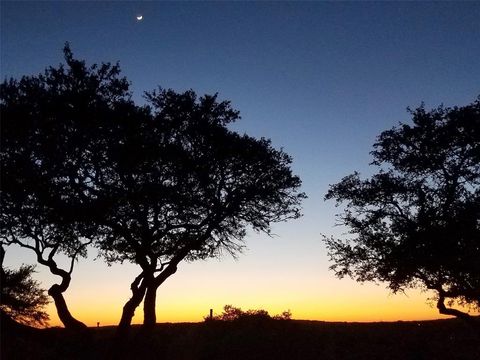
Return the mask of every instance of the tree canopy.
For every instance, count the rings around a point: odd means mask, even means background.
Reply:
[[[44,290],[40,288],[39,283],[32,278],[35,266],[29,265],[22,265],[18,270],[9,269],[3,267],[3,262],[5,251],[0,245],[0,312],[8,316],[12,319],[22,324],[34,326],[44,326],[48,324],[49,317],[44,308],[49,302]]]
[[[372,165],[379,170],[368,179],[361,179],[359,173],[355,172],[330,187],[325,199],[335,199],[338,204],[345,204],[344,212],[340,216],[340,223],[348,227],[351,235],[348,239],[325,238],[329,254],[334,263],[331,267],[339,277],[350,276],[359,281],[384,281],[393,292],[415,287],[435,291],[439,313],[468,318],[468,313],[455,305],[461,305],[479,310],[480,305],[480,97],[468,106],[448,108],[442,106],[427,112],[423,105],[411,112],[413,124],[403,124],[381,133],[374,145]]]
[[[85,61],[75,60],[68,44],[64,50],[66,66],[50,67],[43,74],[4,81],[1,85],[2,147],[0,153],[2,164],[2,204],[0,238],[4,244],[17,244],[35,252],[38,262],[48,267],[52,273],[61,277],[62,282],[51,287],[49,293],[54,298],[60,317],[66,326],[76,327],[81,324],[70,315],[62,294],[68,288],[76,258],[86,254],[86,246],[91,244],[97,247],[107,262],[131,262],[140,265],[141,271],[131,285],[132,297],[125,305],[120,328],[127,328],[137,307],[144,298],[145,324],[154,324],[156,289],[175,272],[180,262],[208,258],[226,252],[234,255],[241,252],[247,229],[269,233],[272,223],[300,217],[300,203],[305,195],[299,191],[301,181],[290,169],[291,159],[284,151],[275,149],[267,138],[258,139],[230,130],[229,125],[240,118],[238,111],[232,108],[229,101],[219,101],[217,95],[198,96],[191,90],[182,93],[160,89],[144,94],[149,105],[139,106],[131,100],[128,81],[120,76],[120,66],[108,64],[86,66]],[[60,269],[54,259],[59,252],[71,257],[70,269]]]
[[[0,158],[2,163],[1,190],[0,238],[3,244],[15,244],[31,250],[36,254],[37,261],[61,278],[61,283],[52,285],[49,291],[55,302],[60,319],[66,327],[85,327],[69,313],[63,294],[69,286],[75,261],[86,254],[86,246],[94,239],[99,237],[97,226],[90,221],[97,206],[97,198],[92,180],[106,159],[101,152],[105,138],[99,130],[105,128],[104,124],[113,117],[119,104],[129,103],[128,83],[124,78],[120,78],[118,65],[105,64],[87,67],[83,61],[75,60],[67,43],[64,49],[66,66],[50,67],[42,74],[7,80],[0,85],[0,106],[2,122]],[[65,269],[58,267],[56,259],[60,252],[71,258],[70,266]]]
[[[268,139],[258,139],[229,130],[228,125],[239,118],[239,112],[231,108],[229,101],[218,101],[216,94],[199,97],[192,90],[182,93],[162,89],[145,94],[150,106],[146,112],[140,112],[118,129],[115,140],[107,147],[109,162],[106,176],[97,184],[104,194],[114,194],[109,200],[110,210],[103,221],[105,237],[98,245],[108,261],[129,261],[140,265],[142,271],[132,285],[133,294],[131,305],[139,303],[145,291],[145,323],[155,323],[155,298],[157,288],[175,271],[182,260],[192,261],[220,255],[223,250],[233,255],[242,250],[243,239],[249,226],[255,230],[269,233],[271,223],[300,217],[300,201],[306,196],[299,192],[300,179],[292,174],[290,168],[291,158],[281,150],[274,149]],[[134,314],[127,307],[123,309],[125,322]]]

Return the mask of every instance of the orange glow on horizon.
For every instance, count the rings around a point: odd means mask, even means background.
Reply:
[[[339,280],[326,271],[329,262],[319,257],[312,262],[296,248],[274,238],[252,243],[261,245],[244,255],[239,262],[225,256],[221,261],[212,260],[181,264],[177,273],[166,281],[157,291],[157,322],[201,322],[211,309],[219,315],[226,304],[244,309],[263,309],[274,315],[290,309],[293,319],[341,322],[413,321],[448,318],[439,314],[437,308],[427,301],[433,294],[410,289],[404,294],[390,294],[383,284],[377,285],[370,283],[360,284],[350,279]],[[64,295],[72,316],[90,326],[118,325],[125,302],[131,297],[130,282],[138,275],[139,267],[127,263],[108,266],[102,261],[86,261],[77,263],[73,281]],[[45,289],[58,282],[58,278],[45,271],[37,275]],[[51,317],[50,326],[62,326],[52,302],[47,309]],[[323,250],[317,242],[307,240],[305,245],[310,254],[321,254]],[[140,325],[143,321],[143,303],[136,310],[132,323]],[[271,252],[272,247],[276,249],[274,257]]]
[[[210,297],[185,297],[180,299],[166,298],[157,300],[157,322],[200,322],[209,314],[209,309],[213,308],[215,314],[221,314],[224,305],[229,304],[246,310],[251,309],[266,309],[270,315],[280,314],[283,310],[291,310],[293,319],[302,320],[312,320],[332,322],[363,322],[431,320],[435,319],[448,318],[439,314],[436,308],[427,304],[425,294],[415,294],[409,297],[399,295],[377,296],[374,292],[372,297],[368,298],[362,296],[338,297],[318,302],[306,299],[289,299],[266,301],[262,301],[247,297],[238,302],[215,301]],[[120,318],[123,305],[121,302],[103,303],[96,306],[70,301],[70,310],[75,317],[90,326],[96,326],[99,321],[100,326],[117,325]],[[51,317],[50,326],[62,326],[56,314],[54,304],[49,304],[48,311]],[[132,323],[140,325],[143,321],[143,303],[136,310]]]

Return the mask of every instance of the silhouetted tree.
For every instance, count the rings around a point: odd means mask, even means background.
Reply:
[[[43,310],[49,301],[45,291],[39,287],[39,283],[31,277],[34,272],[34,266],[30,265],[23,265],[17,270],[8,269],[3,267],[3,261],[5,252],[2,246],[0,246],[0,311],[14,320],[20,323],[32,326],[46,326],[50,316]]]
[[[119,65],[104,64],[87,68],[84,62],[75,60],[67,43],[64,49],[66,68],[61,64],[58,68],[48,67],[44,73],[37,76],[25,76],[18,80],[12,79],[1,84],[0,104],[2,124],[0,157],[2,165],[1,180],[1,193],[0,238],[3,244],[16,244],[33,251],[36,255],[38,263],[48,267],[51,273],[60,277],[62,282],[52,285],[48,292],[54,300],[60,320],[68,328],[85,328],[84,324],[75,319],[69,312],[63,296],[70,283],[74,264],[78,257],[86,255],[86,247],[99,232],[92,220],[97,212],[99,196],[94,185],[94,179],[102,174],[100,170],[106,160],[101,150],[104,146],[106,133],[101,131],[112,117],[118,103],[129,103],[128,82],[119,76]],[[65,269],[58,266],[56,259],[58,252],[70,257],[70,266]]]
[[[85,62],[74,59],[67,45],[64,50],[67,67],[49,68],[41,75],[6,81],[1,86],[2,146],[0,153],[2,164],[2,204],[0,237],[5,244],[18,244],[35,252],[39,263],[47,266],[51,272],[62,277],[62,282],[51,287],[49,293],[54,298],[60,318],[68,328],[84,326],[70,315],[62,295],[69,285],[75,260],[86,252],[86,246],[93,240],[108,261],[129,261],[139,264],[142,271],[131,285],[132,297],[125,305],[119,329],[128,328],[136,308],[144,298],[145,325],[155,324],[156,289],[177,269],[178,262],[218,256],[223,250],[235,254],[241,250],[247,226],[269,234],[271,223],[298,217],[303,193],[299,193],[300,179],[291,173],[289,156],[271,146],[270,141],[237,134],[226,127],[240,117],[228,102],[217,102],[216,96],[205,96],[198,99],[192,90],[179,95],[173,91],[162,91],[145,94],[151,106],[138,107],[131,101],[127,81],[119,76],[119,67],[108,64],[85,66]],[[71,267],[65,270],[58,267],[54,257],[61,252],[71,257]]]
[[[136,308],[144,298],[144,324],[148,327],[156,323],[155,311],[156,291],[163,282],[174,273],[182,260],[192,261],[220,255],[224,251],[233,254],[239,253],[248,225],[255,230],[269,233],[271,223],[300,217],[299,206],[304,194],[298,192],[301,179],[291,174],[289,156],[282,151],[274,149],[267,139],[257,139],[228,130],[227,125],[239,118],[238,112],[232,109],[228,101],[218,102],[216,96],[205,96],[198,98],[194,92],[176,93],[170,89],[145,94],[152,107],[151,114],[145,114],[142,121],[133,121],[124,128],[124,137],[116,135],[115,147],[111,146],[109,178],[105,178],[104,192],[114,194],[117,202],[104,222],[105,240],[98,244],[108,261],[129,261],[140,265],[142,271],[131,285],[132,297],[124,307],[119,329],[128,328]]]
[[[341,223],[349,228],[353,238],[345,240],[326,237],[327,248],[334,263],[332,268],[340,278],[347,275],[359,281],[383,281],[394,292],[414,287],[432,290],[436,293],[437,306],[440,313],[469,319],[469,313],[455,308],[455,304],[479,309],[480,302],[480,97],[473,103],[463,107],[446,108],[442,106],[427,112],[423,105],[412,112],[413,124],[402,124],[380,134],[374,146],[372,165],[379,168],[378,172],[364,181],[357,173],[347,176],[340,182],[330,187],[325,199],[336,199],[337,204],[346,203],[346,208],[340,217]]]

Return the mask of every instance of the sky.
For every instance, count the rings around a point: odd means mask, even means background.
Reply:
[[[246,240],[247,250],[235,260],[227,255],[219,259],[180,264],[178,272],[159,288],[157,298],[157,322],[201,321],[211,307],[218,314],[227,303],[243,308],[263,308],[274,314],[290,309],[294,318],[330,321],[391,321],[442,318],[426,299],[433,295],[412,290],[402,294],[391,294],[383,284],[361,284],[349,279],[339,279],[328,269],[331,264],[320,234],[342,236],[345,230],[335,225],[335,214],[341,210],[323,199],[330,185],[356,170],[365,175],[372,173],[370,153],[377,134],[401,122],[408,122],[407,106],[414,108],[424,102],[427,108],[470,104],[480,93],[480,2],[176,2],[0,1],[0,74],[2,79],[40,73],[48,66],[61,64],[63,43],[69,42],[75,56],[90,63],[119,62],[124,75],[131,81],[134,99],[143,103],[142,92],[159,86],[180,91],[192,89],[201,94],[219,92],[219,99],[231,101],[234,108],[240,110],[242,118],[233,128],[256,137],[266,137],[293,157],[292,169],[303,181],[302,189],[307,195],[301,219],[273,225],[273,238],[250,232]],[[106,266],[92,248],[87,259],[80,260],[74,270],[72,284],[65,295],[72,314],[89,326],[117,324],[123,306],[130,296],[129,285],[139,271],[137,266],[129,264]],[[5,264],[15,268],[22,263],[35,263],[35,258],[26,249],[8,248]],[[38,265],[36,277],[46,289],[57,280]],[[51,304],[51,326],[61,324]],[[133,322],[142,323],[142,311],[139,307]]]

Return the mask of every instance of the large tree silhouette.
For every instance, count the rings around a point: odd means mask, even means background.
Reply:
[[[197,97],[193,90],[178,94],[170,89],[145,94],[152,107],[142,114],[127,118],[117,132],[109,152],[110,167],[102,185],[103,192],[113,195],[109,203],[114,203],[104,223],[105,239],[98,244],[108,261],[130,261],[141,266],[141,272],[131,285],[132,297],[124,306],[119,330],[128,328],[136,308],[144,298],[144,324],[148,327],[156,323],[155,308],[157,288],[170,276],[176,272],[178,264],[183,260],[192,261],[220,255],[223,251],[233,254],[239,253],[248,225],[255,230],[269,233],[271,223],[299,217],[299,207],[304,194],[298,192],[301,180],[292,174],[289,166],[292,159],[282,151],[274,149],[267,139],[257,139],[231,131],[227,126],[239,118],[238,112],[232,109],[228,101],[218,102],[216,96]]]
[[[448,108],[442,107],[427,112],[422,106],[411,112],[414,124],[402,124],[381,134],[374,145],[372,165],[378,167],[379,171],[368,179],[362,180],[356,172],[331,187],[325,198],[347,204],[340,217],[341,223],[349,228],[352,237],[346,240],[330,238],[326,241],[336,274],[341,277],[348,275],[359,281],[384,281],[394,293],[414,286],[436,292],[437,307],[440,313],[469,319],[469,313],[454,304],[480,309],[480,97],[469,106]]]
[[[223,250],[234,255],[240,251],[247,227],[269,233],[271,223],[299,217],[303,193],[299,193],[300,179],[291,173],[289,155],[272,147],[269,140],[257,139],[229,130],[227,126],[239,118],[239,113],[231,108],[229,101],[218,102],[216,96],[197,97],[193,90],[182,93],[162,90],[145,94],[150,106],[137,106],[131,100],[126,79],[120,78],[118,65],[103,64],[86,67],[85,62],[74,59],[67,45],[64,51],[67,67],[50,68],[42,75],[7,81],[1,85],[2,147],[0,154],[3,168],[2,185],[1,240],[6,244],[14,243],[34,251],[40,264],[47,266],[52,273],[62,278],[61,283],[53,285],[48,292],[54,299],[60,318],[66,326],[76,328],[84,326],[70,315],[62,294],[69,286],[75,260],[85,253],[87,245],[92,242],[98,247],[108,262],[129,261],[140,265],[141,272],[131,285],[132,298],[125,304],[119,330],[128,329],[135,310],[144,298],[145,325],[155,324],[156,289],[177,270],[177,265],[183,260],[191,261],[220,255]],[[62,270],[54,259],[59,252],[71,257],[71,267]]]
[[[60,320],[68,328],[85,328],[84,324],[77,320],[70,314],[63,295],[69,286],[75,261],[86,254],[86,247],[98,234],[98,229],[92,220],[98,206],[94,206],[98,198],[93,179],[101,174],[98,170],[106,160],[99,148],[103,149],[102,125],[113,117],[119,103],[129,103],[128,82],[119,76],[119,65],[104,64],[87,68],[84,62],[75,60],[67,44],[64,50],[66,66],[47,68],[44,73],[36,76],[25,76],[18,80],[12,79],[1,84],[0,105],[2,124],[0,157],[2,165],[1,180],[1,193],[2,203],[0,221],[0,237],[3,244],[16,244],[33,251],[36,255],[38,263],[47,267],[51,273],[60,277],[62,282],[51,286],[48,292],[54,300]],[[60,252],[70,258],[70,266],[66,268],[58,266],[57,256]]]

